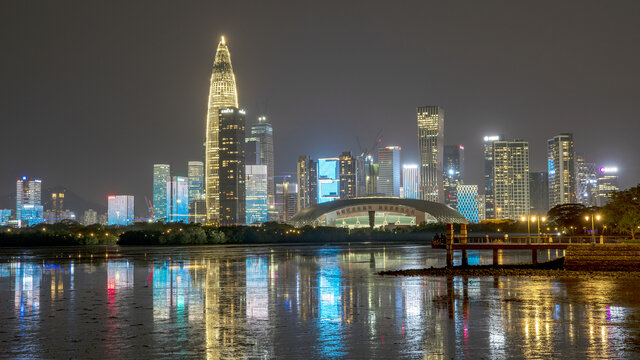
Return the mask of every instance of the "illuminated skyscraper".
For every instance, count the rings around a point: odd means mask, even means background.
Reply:
[[[195,201],[204,200],[204,166],[203,162],[199,161],[188,161],[188,186],[189,192],[188,196],[189,218],[189,222],[196,222],[196,210]]]
[[[585,162],[584,157],[580,155],[576,155],[576,161],[575,165],[576,173],[576,201],[579,203],[589,207],[596,205],[597,181],[599,171],[595,163],[589,162]]]
[[[16,186],[16,220],[18,220],[20,226],[30,226],[43,221],[44,215],[41,202],[41,180],[24,176],[17,179]],[[25,205],[29,205],[27,207],[28,214],[23,215],[23,209]]]
[[[350,199],[356,197],[356,162],[355,158],[351,154],[351,152],[343,152],[339,159],[339,170],[340,192],[340,199]]]
[[[457,211],[466,218],[472,223],[479,223],[479,218],[478,214],[479,210],[478,203],[478,185],[463,185],[461,184],[456,186]]]
[[[298,157],[297,166],[298,195],[297,206],[299,211],[311,205],[317,204],[318,200],[317,173],[317,162],[308,156],[302,155]]]
[[[238,103],[235,77],[231,63],[229,51],[224,38],[222,37],[216,52],[210,84],[210,91],[208,99],[208,107],[206,133],[205,168],[205,190],[208,221],[215,222],[219,222],[220,212],[220,177],[219,172],[220,168],[219,141],[219,111],[224,108],[231,107],[238,107]]]
[[[496,214],[495,218],[516,220],[523,216],[528,216],[530,212],[529,166],[529,146],[526,141],[518,140],[513,141],[493,141],[493,148],[494,182],[494,203],[496,210]]]
[[[62,216],[64,209],[64,198],[65,194],[63,190],[62,192],[54,192],[51,194],[52,208],[52,212],[53,222],[58,222],[62,220],[63,216]]]
[[[260,142],[259,138],[255,137],[247,137],[245,140],[245,165],[262,165],[260,161]]]
[[[379,169],[377,185],[377,192],[386,196],[393,197],[400,197],[400,179],[401,175],[400,164],[400,154],[401,148],[398,146],[389,146],[387,147],[378,149],[378,159]]]
[[[259,162],[258,164],[267,166],[268,196],[268,201],[272,209],[275,203],[275,186],[273,175],[274,177],[274,154],[273,133],[273,129],[271,124],[267,122],[266,116],[260,116],[258,119],[258,123],[252,126],[251,131],[251,137],[258,139],[259,147]]]
[[[323,203],[336,200],[340,198],[339,173],[339,158],[322,158],[318,160],[318,172],[317,170],[318,178],[318,203]]]
[[[128,195],[111,195],[107,197],[108,201],[108,225],[129,225],[133,222],[134,218],[134,196]]]
[[[549,207],[552,208],[557,205],[576,202],[576,187],[574,143],[572,134],[560,134],[547,141],[548,159],[549,204]]]
[[[606,166],[608,167],[601,167],[599,170],[599,175],[597,181],[596,206],[603,206],[607,205],[611,201],[610,197],[613,192],[619,191],[618,182],[618,171],[617,167]]]
[[[219,223],[226,225],[246,224],[245,203],[246,190],[245,183],[245,163],[244,165],[245,153],[244,149],[245,143],[245,112],[234,107],[228,107],[220,110],[219,119],[219,156],[220,170],[219,168],[220,181],[219,186],[220,196]]]
[[[246,224],[263,223],[267,221],[268,209],[267,180],[267,165],[246,165]]]
[[[0,209],[0,226],[5,226],[9,225],[9,223],[11,216],[11,209]]]
[[[170,178],[170,165],[166,164],[154,164],[153,177],[153,199],[154,221],[167,221],[167,183]]]
[[[288,222],[298,211],[297,206],[298,188],[297,184],[288,182],[289,181],[285,180],[281,183],[276,184],[276,201],[279,217],[278,221],[284,222]]]
[[[92,209],[89,209],[84,212],[82,223],[84,225],[92,225],[98,223],[98,217],[97,212]]]
[[[402,181],[405,198],[416,199],[420,199],[420,195],[419,191],[420,187],[420,179],[419,166],[416,164],[406,164],[403,166]]]
[[[444,199],[443,184],[443,166],[444,112],[443,108],[436,106],[424,106],[417,108],[418,138],[419,140],[420,164],[420,176],[421,196],[423,200],[433,201],[443,203]]]
[[[457,205],[456,204],[457,185],[463,184],[464,164],[464,147],[461,145],[444,145],[444,170],[443,179],[444,203],[449,206],[455,209]]]
[[[166,212],[167,216],[167,222],[188,222],[189,216],[189,178],[180,176],[174,176],[169,178],[166,184],[167,204],[167,208]]]
[[[484,139],[483,153],[484,157],[484,205],[484,218],[489,219],[496,218],[494,202],[494,177],[493,170],[494,172],[493,153],[493,142],[503,140],[503,135],[492,135],[490,136],[485,136]]]

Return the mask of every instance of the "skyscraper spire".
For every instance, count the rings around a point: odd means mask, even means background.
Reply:
[[[219,222],[219,206],[220,202],[219,193],[219,146],[218,142],[219,130],[218,114],[220,109],[232,106],[237,108],[238,104],[235,77],[231,63],[230,54],[223,35],[218,46],[214,62],[210,85],[210,92],[208,102],[207,125],[206,129],[205,172],[205,178],[207,217],[209,222]]]

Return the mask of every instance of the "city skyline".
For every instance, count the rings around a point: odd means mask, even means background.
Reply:
[[[154,54],[154,48],[140,49],[124,71],[141,71],[140,78],[118,76],[82,86],[78,78],[88,69],[95,69],[97,59],[88,55],[77,70],[70,68],[70,90],[53,95],[62,108],[55,107],[36,90],[31,97],[17,98],[30,89],[39,89],[25,73],[29,69],[42,69],[55,64],[63,68],[79,62],[65,52],[50,54],[53,63],[35,56],[25,64],[3,67],[16,69],[15,74],[7,74],[7,87],[15,90],[8,94],[3,123],[15,121],[17,133],[22,133],[23,122],[32,127],[33,143],[17,157],[4,159],[6,165],[0,184],[0,195],[10,194],[16,178],[25,175],[44,179],[45,187],[62,185],[91,201],[106,204],[107,194],[136,194],[138,209],[144,209],[143,198],[152,196],[148,168],[154,163],[178,164],[175,174],[186,174],[186,160],[204,161],[203,133],[206,103],[180,100],[181,92],[204,98],[212,61],[220,35],[226,35],[236,68],[239,92],[247,109],[247,127],[256,123],[259,115],[266,114],[274,126],[275,174],[295,171],[297,156],[308,153],[312,158],[335,156],[346,149],[358,154],[359,144],[369,144],[378,128],[383,128],[383,146],[398,144],[403,147],[403,163],[418,163],[414,109],[424,104],[436,104],[446,109],[445,144],[462,143],[473,155],[481,150],[483,136],[495,133],[505,134],[505,138],[522,138],[530,144],[531,171],[546,171],[546,140],[560,133],[574,133],[576,151],[592,162],[619,167],[621,189],[633,185],[640,179],[637,161],[631,156],[638,152],[638,144],[624,137],[637,132],[633,114],[620,116],[621,107],[611,105],[602,115],[589,104],[599,83],[594,79],[589,97],[582,93],[582,101],[564,96],[549,103],[557,109],[545,118],[526,106],[541,101],[533,97],[544,93],[541,87],[529,92],[530,100],[519,97],[482,97],[485,102],[470,101],[469,92],[484,90],[490,93],[497,88],[487,85],[480,88],[470,80],[456,84],[465,88],[460,95],[452,95],[452,73],[460,65],[453,62],[433,84],[434,72],[411,67],[395,80],[384,76],[380,81],[387,85],[408,84],[383,106],[373,106],[376,116],[367,111],[354,117],[362,108],[359,103],[368,103],[377,98],[366,89],[354,90],[357,78],[365,74],[360,65],[367,69],[380,64],[381,59],[361,59],[357,66],[353,61],[360,58],[352,53],[346,40],[336,41],[339,50],[349,55],[340,73],[346,76],[339,82],[350,89],[351,97],[338,99],[342,90],[315,100],[327,104],[319,108],[287,104],[282,98],[294,95],[290,89],[295,80],[288,76],[285,83],[277,83],[276,77],[285,67],[257,66],[257,61],[271,66],[280,59],[279,52],[267,51],[253,36],[261,40],[267,35],[240,29],[230,21],[223,21],[219,28],[211,28],[210,24],[186,31],[181,36],[197,36],[199,48],[188,46],[188,56],[199,65],[188,63],[162,71],[163,58],[154,59],[162,64],[143,68],[139,60]],[[326,81],[312,74],[310,59],[301,55],[296,61],[285,63],[294,74],[310,76],[307,87],[327,87]],[[92,96],[92,88],[114,97],[105,110],[111,121],[105,124],[102,115],[82,116],[89,105],[97,101]],[[482,185],[482,159],[467,156],[465,183]],[[407,38],[404,51],[416,54],[419,63],[442,69],[444,65],[420,52],[418,39]],[[273,30],[276,34],[269,43],[281,51],[290,52],[300,44],[281,31]],[[59,40],[55,33],[37,43],[27,35],[29,49],[37,55]],[[135,81],[151,75],[172,85],[172,91],[148,88]],[[320,25],[318,33],[302,32],[321,43],[336,40],[337,34]],[[48,138],[55,139],[57,156],[73,161],[45,161],[38,154],[51,147]],[[165,115],[155,116],[142,111],[149,95],[159,95],[164,101],[152,105]],[[543,66],[533,68],[534,73],[557,77],[570,68],[561,64],[542,71]],[[147,149],[144,138],[152,130],[154,140],[172,139],[164,147]],[[9,48],[17,51],[2,62],[13,61],[25,54],[27,44],[11,42]],[[606,122],[611,130],[603,133],[594,126],[604,114],[611,117]],[[42,90],[49,89],[59,81],[53,74],[42,78]],[[522,89],[539,83],[528,78],[508,85]],[[132,85],[128,101],[110,91]],[[539,42],[548,35],[539,33],[529,36],[537,47],[544,47]],[[67,164],[81,162],[89,167],[82,177],[80,170]],[[116,55],[133,45],[133,41],[111,49]],[[6,154],[16,143],[10,138],[1,148]],[[34,18],[46,20],[51,16],[39,10],[34,13]],[[378,47],[369,41],[364,44],[365,54]],[[509,71],[498,71],[493,74],[504,82]],[[125,158],[113,141],[131,153]],[[124,122],[116,114],[135,113]],[[48,119],[55,128],[37,121],[41,117]],[[357,124],[364,119],[371,122],[365,129]],[[443,34],[435,39],[443,43],[450,35]],[[292,134],[308,132],[318,136],[306,137]],[[342,124],[341,134],[336,135],[332,129]],[[467,73],[477,77],[482,75],[466,67]],[[485,111],[479,119],[476,111],[479,105]],[[76,49],[76,43],[66,43],[67,50]],[[629,88],[625,94],[631,98],[636,90]],[[167,41],[165,51],[178,44]],[[183,78],[175,79],[188,70],[193,72]],[[80,26],[91,28],[90,24],[77,20]],[[67,135],[76,140],[64,145]],[[143,34],[133,32],[131,36],[137,40]],[[39,111],[50,111],[47,116],[38,116]],[[339,28],[343,30],[347,23],[338,21]],[[574,18],[575,26],[587,26]],[[383,37],[380,44],[386,44],[392,40]],[[487,63],[481,58],[473,58],[482,65]],[[338,65],[329,60],[329,70]],[[81,89],[89,93],[83,96],[76,92]],[[518,6],[512,6],[508,10],[519,12]],[[87,156],[99,163],[95,168]],[[515,63],[520,57],[508,54]],[[9,20],[4,26],[18,26]],[[625,74],[629,80],[639,74]],[[89,49],[100,49],[99,45],[92,44]],[[612,103],[614,95],[603,98]],[[91,136],[97,129],[101,132],[99,136]],[[567,9],[553,8],[560,14]],[[567,84],[555,87],[566,90]],[[71,39],[81,36],[73,32]],[[102,37],[115,36],[107,32]],[[365,34],[354,34],[355,39]]]

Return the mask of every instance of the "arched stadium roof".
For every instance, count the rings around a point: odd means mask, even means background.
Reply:
[[[434,218],[438,223],[445,223],[466,224],[470,222],[457,211],[443,204],[424,200],[389,197],[368,197],[364,198],[359,198],[338,200],[310,206],[300,211],[292,218],[290,222],[297,227],[308,225],[314,225],[317,220],[324,215],[342,209],[352,207],[375,205],[380,205],[399,206],[416,210],[427,214]]]

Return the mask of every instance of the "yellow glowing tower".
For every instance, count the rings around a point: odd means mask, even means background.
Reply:
[[[213,66],[208,103],[207,124],[206,130],[205,177],[205,189],[207,213],[207,218],[209,222],[218,222],[220,210],[219,183],[219,128],[218,117],[220,109],[231,107],[238,107],[237,94],[235,76],[232,68],[229,51],[224,38],[222,37],[217,49]]]

